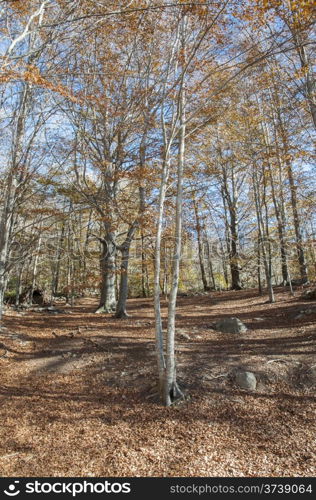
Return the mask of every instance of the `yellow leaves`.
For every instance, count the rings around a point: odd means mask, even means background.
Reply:
[[[289,0],[290,6],[290,8],[294,11],[303,10],[308,11],[312,8],[315,7],[315,4],[313,0]]]
[[[307,66],[303,66],[305,67],[298,68],[294,73],[294,77],[298,78],[302,78],[306,76],[309,72],[309,67]]]
[[[311,15],[315,9],[315,0],[254,0],[254,4],[257,5],[259,12],[263,13],[267,13],[273,11],[279,15],[289,17],[293,17],[295,18],[290,20],[295,23],[299,21],[303,21]]]

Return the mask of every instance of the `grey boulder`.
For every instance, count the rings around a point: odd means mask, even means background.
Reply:
[[[216,330],[218,330],[224,333],[232,333],[236,334],[245,332],[247,331],[247,327],[237,317],[230,317],[219,320],[215,325]]]
[[[237,384],[240,388],[253,391],[256,390],[257,385],[257,381],[256,377],[253,372],[245,371],[240,371],[236,373],[236,379],[235,379]]]

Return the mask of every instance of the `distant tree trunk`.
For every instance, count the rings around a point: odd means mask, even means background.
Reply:
[[[269,298],[269,302],[274,303],[275,301],[272,277],[273,276],[272,269],[272,257],[270,236],[269,225],[269,220],[270,220],[269,216],[266,189],[267,191],[266,177],[265,168],[263,168],[263,195],[262,197],[263,201],[263,205],[265,209],[265,222],[261,223],[264,230],[264,238],[265,240],[263,246],[265,249],[265,242],[268,245],[267,256],[265,259],[268,265],[268,271],[267,275]],[[262,219],[263,222],[263,216]]]
[[[4,306],[4,296],[5,290],[4,277],[2,273],[0,276],[0,323],[2,319]],[[1,327],[1,323],[0,324],[0,329]]]
[[[282,151],[290,188],[291,205],[293,217],[297,251],[300,274],[302,281],[307,281],[308,279],[307,267],[303,245],[303,241],[301,227],[301,223],[298,209],[297,194],[297,186],[294,177],[292,165],[290,157],[290,148],[288,142],[287,132],[284,123],[281,110],[281,105],[276,86],[274,89],[274,96],[276,112],[276,118],[277,122],[276,126],[282,143]]]
[[[144,237],[143,230],[141,230],[141,266],[142,274],[141,279],[142,297],[145,297],[144,298],[149,296],[149,291],[148,274],[148,270],[146,261],[146,257],[144,241]]]
[[[40,236],[38,240],[38,243],[36,248],[34,260],[32,269],[31,280],[31,289],[29,297],[30,303],[31,304],[33,300],[33,293],[35,288],[37,275],[38,264],[39,258],[39,254],[41,246],[42,237]]]
[[[127,234],[126,238],[123,244],[118,247],[121,252],[120,284],[119,289],[118,300],[116,308],[116,312],[115,316],[118,318],[124,318],[129,317],[126,310],[126,306],[128,295],[128,269],[130,253],[130,247],[135,233],[138,226],[138,221],[135,221],[130,227]]]
[[[20,304],[20,298],[22,290],[22,279],[24,268],[24,262],[21,262],[19,266],[17,278],[16,287],[15,305],[17,308]]]
[[[261,182],[259,182],[258,176],[256,171],[256,167],[254,165],[253,170],[253,183],[255,202],[257,220],[258,228],[258,235],[260,251],[263,260],[267,284],[269,297],[269,301],[272,303],[275,302],[273,287],[272,282],[271,255],[272,254],[267,255],[266,242],[267,244],[267,232],[262,214],[262,209],[265,202],[261,199],[260,188]],[[264,191],[263,197],[265,197],[265,193]]]
[[[291,204],[293,215],[294,226],[295,232],[298,257],[299,266],[301,279],[305,282],[308,281],[307,264],[306,266],[305,254],[303,246],[303,240],[302,236],[301,225],[297,204],[297,188],[294,179],[292,167],[291,162],[286,158],[287,172],[290,186],[291,198]]]
[[[305,42],[308,40],[303,40],[304,35],[302,30],[300,30],[297,22],[296,15],[292,9],[293,21],[290,25],[288,25],[293,37],[295,48],[299,57],[301,68],[303,72],[305,83],[303,90],[303,94],[309,106],[310,111],[312,120],[315,129],[316,131],[316,87],[312,61],[310,61],[308,55],[306,51],[306,46]],[[312,40],[309,40],[311,46],[312,44]]]
[[[260,241],[260,237],[258,237],[257,248],[257,271],[258,287],[258,291],[259,295],[263,295],[263,291],[261,275],[261,251],[260,247],[261,243]]]
[[[237,218],[237,202],[238,198],[237,194],[235,176],[232,168],[231,176],[232,194],[230,193],[228,183],[226,168],[222,167],[222,193],[226,218],[227,236],[227,245],[229,256],[229,262],[231,274],[231,290],[241,290],[242,288],[240,276],[239,251],[238,219]],[[229,222],[227,217],[229,214]]]
[[[195,216],[196,224],[196,228],[198,244],[199,261],[201,273],[202,282],[204,290],[204,291],[208,291],[209,290],[209,286],[207,281],[204,262],[203,244],[202,237],[202,229],[199,215],[197,203],[195,199],[193,199],[193,204]]]
[[[216,289],[216,284],[214,274],[213,266],[212,262],[212,258],[210,250],[210,246],[208,238],[206,237],[207,258],[208,260],[209,279],[209,282],[213,285],[211,285],[214,290]]]
[[[163,266],[162,281],[160,287],[162,295],[164,295],[167,300],[168,295],[169,283],[169,271],[170,273],[169,267],[169,263],[172,259],[172,257],[170,254],[170,250],[166,241],[164,246],[163,253]]]
[[[116,293],[115,286],[116,264],[116,247],[111,239],[102,240],[102,245],[101,268],[102,275],[101,292],[99,306],[96,313],[110,313],[116,311]]]
[[[129,245],[122,245],[121,252],[120,282],[118,300],[116,308],[116,312],[115,316],[118,318],[127,318],[128,316],[126,309],[126,304],[128,296],[128,274],[129,252]]]
[[[230,211],[231,219],[231,245],[230,264],[231,270],[232,284],[231,288],[234,290],[240,290],[242,289],[240,277],[239,255],[238,246],[238,232],[236,214],[235,210]]]
[[[228,248],[228,252],[225,251],[225,249],[223,241],[220,239],[219,241],[220,245],[221,257],[221,261],[223,273],[223,275],[225,282],[225,288],[227,289],[229,285],[228,268],[228,263],[227,254],[229,251],[229,246]],[[220,291],[223,288],[221,282],[219,282]]]
[[[71,282],[72,278],[71,273],[72,269],[71,268],[71,259],[69,255],[68,254],[67,261],[67,269],[66,288],[66,304],[70,306],[72,294],[71,291]],[[51,303],[53,300],[54,296],[52,295]]]
[[[4,296],[6,287],[7,277],[7,264],[8,242],[8,238],[9,230],[8,226],[11,222],[9,218],[6,221],[4,213],[0,222],[0,321],[1,323],[3,313],[4,303]]]
[[[225,233],[225,237],[226,253],[224,248],[224,244],[221,243],[222,257],[222,261],[224,277],[226,282],[226,286],[228,287],[230,282],[228,275],[228,270],[231,252],[231,244],[230,231],[228,217],[228,213],[226,197],[225,192],[222,185],[221,193],[223,202],[224,210]],[[225,258],[226,256],[227,254],[227,258]]]
[[[283,200],[278,199],[275,191],[275,187],[272,170],[270,162],[269,161],[268,165],[272,196],[274,208],[275,213],[277,221],[277,226],[280,248],[281,265],[282,279],[282,285],[284,286],[288,283],[289,279],[288,265],[287,258],[286,248],[285,233],[285,221],[283,217],[282,218],[283,211],[280,207],[280,204],[283,203]]]
[[[23,171],[19,170],[21,158],[23,153],[22,146],[25,129],[26,119],[29,107],[31,93],[29,84],[25,83],[23,87],[17,107],[14,114],[14,131],[10,156],[9,161],[10,165],[8,173],[4,177],[4,191],[3,195],[4,203],[0,210],[0,323],[2,318],[4,296],[6,285],[8,268],[7,263],[10,234],[12,229],[15,204],[18,185],[22,181]]]
[[[140,222],[141,230],[140,228],[141,242],[141,273],[142,271],[141,279],[142,297],[149,297],[149,287],[148,270],[146,260],[145,244],[144,243],[145,239],[144,237],[143,216],[145,212],[145,193],[144,182],[141,177],[139,188],[139,198],[140,204],[139,208]],[[145,127],[144,132],[141,139],[139,149],[139,162],[141,171],[145,171],[146,165],[147,143],[148,133],[150,120],[150,116],[148,114],[148,102],[146,98],[146,104],[144,110],[144,117]],[[147,82],[147,86],[150,84]]]
[[[82,272],[84,288],[87,287],[87,280],[88,276],[87,267],[87,254],[89,242],[89,240],[91,232],[90,225],[91,227],[92,214],[92,210],[89,210],[89,216],[84,243],[83,254],[83,270]],[[83,292],[84,294],[84,289]]]
[[[232,279],[232,290],[241,290],[242,288],[240,276],[239,249],[239,242],[238,219],[237,211],[238,203],[238,199],[236,183],[234,169],[232,169],[232,173],[231,178],[233,194],[229,204],[230,221],[231,239],[231,251],[230,260]]]
[[[311,254],[311,258],[314,270],[314,276],[316,279],[316,239],[315,230],[313,224],[313,220],[310,221],[311,230],[310,239],[311,237],[310,244]]]
[[[70,204],[69,209],[69,215],[67,233],[67,272],[66,303],[74,306],[74,297],[75,293],[74,280],[75,267],[74,262],[74,232],[73,225],[74,221],[73,221],[71,216],[72,210],[72,204]]]
[[[56,261],[55,268],[55,272],[53,273],[52,284],[52,296],[55,296],[58,292],[60,274],[61,260],[62,254],[64,250],[65,233],[66,229],[66,225],[64,220],[63,219],[62,226],[60,236],[57,245],[55,263]],[[68,215],[70,216],[70,212],[71,206],[70,204],[68,211]]]

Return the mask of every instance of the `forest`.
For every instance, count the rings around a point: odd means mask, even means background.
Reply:
[[[315,157],[316,106],[315,49],[315,6],[313,0],[48,0],[1,0],[0,7],[0,471],[3,476],[316,476],[316,349],[316,206]]]

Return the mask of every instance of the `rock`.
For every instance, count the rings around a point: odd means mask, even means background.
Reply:
[[[305,310],[305,314],[310,315],[316,313],[316,309],[314,308],[315,309],[310,308],[310,309]]]
[[[301,319],[305,316],[307,315],[311,315],[316,313],[316,308],[311,308],[304,310],[300,310],[298,315],[296,315],[294,319]]]
[[[314,381],[316,382],[316,365],[312,365],[314,366],[310,367],[309,372]]]
[[[185,340],[191,340],[191,338],[187,333],[183,332],[179,332],[179,338]]]
[[[308,378],[311,384],[312,385],[316,385],[316,365],[315,365],[311,367],[310,368],[308,371]]]
[[[237,384],[240,388],[253,391],[256,390],[257,385],[257,381],[256,377],[253,372],[247,371],[240,371],[236,373],[236,375],[235,379]]]
[[[230,318],[225,318],[218,321],[215,325],[216,330],[218,330],[224,333],[243,333],[247,331],[247,328],[238,318],[234,317],[228,317]]]
[[[67,312],[61,309],[58,309],[53,306],[51,307],[47,308],[47,312],[48,312],[52,314],[64,314]],[[68,312],[69,314],[69,311]]]
[[[302,365],[303,366],[299,366],[296,372],[294,372],[295,378],[297,381],[299,387],[305,387],[309,388],[314,387],[316,386],[316,365],[310,366],[310,367]]]
[[[312,289],[314,290],[308,290],[303,293],[302,298],[305,299],[312,300],[316,300],[316,289]]]
[[[33,347],[34,343],[32,341],[24,340],[20,340],[18,341],[20,345],[22,345],[26,347]]]
[[[309,281],[305,278],[301,278],[297,279],[292,279],[291,282],[292,286],[305,286],[303,285],[307,286],[309,285]]]

